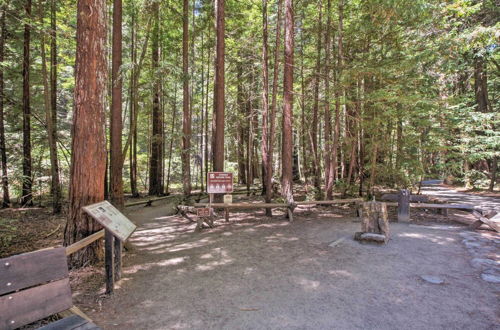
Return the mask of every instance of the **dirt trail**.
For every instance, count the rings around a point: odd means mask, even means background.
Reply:
[[[180,217],[168,215],[172,210],[164,206],[134,210],[129,216],[140,226],[131,239],[138,249],[125,258],[124,277],[114,295],[89,315],[104,329],[451,329],[494,329],[500,322],[498,295],[500,286],[481,279],[481,269],[472,267],[470,250],[462,243],[465,227],[458,224],[426,226],[391,223],[392,238],[386,246],[363,245],[352,240],[352,234],[360,229],[360,223],[333,208],[300,209],[291,224],[280,218],[267,219],[261,213],[232,213],[230,224],[218,220],[216,228],[198,233],[193,232],[195,225]],[[500,236],[490,232],[485,232],[495,255],[499,256]],[[438,285],[422,280],[421,275],[431,275],[445,282]],[[333,248],[328,245],[341,238],[345,239]]]

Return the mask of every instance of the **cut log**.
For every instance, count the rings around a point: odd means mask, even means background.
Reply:
[[[487,225],[497,232],[500,232],[500,214],[494,216],[490,218],[485,217],[480,213],[476,211],[471,212],[478,220],[469,226],[469,228],[473,230],[479,228],[483,223]]]
[[[387,242],[387,238],[386,236],[381,234],[369,233],[357,232],[355,235],[355,240],[362,241],[374,242],[379,243],[385,243]]]
[[[381,234],[389,237],[390,235],[388,217],[387,211],[387,207],[385,203],[377,202],[364,202],[362,208],[362,232],[367,233],[372,233]]]

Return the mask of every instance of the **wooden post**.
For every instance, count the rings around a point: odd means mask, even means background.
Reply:
[[[401,222],[409,222],[410,218],[410,194],[409,190],[405,189],[399,190],[398,197],[397,219],[397,220]]]
[[[114,241],[114,264],[115,268],[114,275],[115,280],[117,281],[121,279],[122,261],[122,249],[123,245],[121,241],[117,238],[115,236]]]
[[[227,208],[225,208],[225,221],[228,222],[229,222],[229,209]]]
[[[111,231],[105,228],[105,262],[106,284],[106,294],[112,294],[114,290],[114,252],[113,254],[114,246],[113,241],[114,237]]]

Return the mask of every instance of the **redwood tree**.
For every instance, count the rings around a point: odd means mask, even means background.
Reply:
[[[155,1],[153,4],[153,13],[154,17],[152,41],[152,66],[154,79],[153,86],[152,126],[151,149],[149,179],[149,195],[163,195],[162,174],[163,129],[162,114],[160,104],[160,80],[157,74],[159,67],[159,14],[160,10],[159,1]]]
[[[105,105],[107,74],[106,45],[106,1],[79,0],[77,4],[77,27],[76,38],[77,42],[76,57],[75,88],[73,123],[72,134],[72,149],[71,172],[69,195],[69,212],[64,237],[64,245],[69,245],[101,229],[100,225],[82,211],[83,206],[104,200],[104,179],[106,167],[105,122],[104,109]],[[102,243],[95,242],[87,248],[71,255],[71,262],[73,266],[79,267],[95,261],[102,256]]]
[[[263,20],[262,24],[263,34],[262,59],[262,77],[263,81],[262,102],[262,140],[261,144],[262,160],[262,172],[263,187],[265,194],[265,199],[267,203],[271,203],[272,191],[272,178],[269,163],[269,146],[272,141],[269,140],[268,129],[269,103],[268,105],[269,91],[268,60],[268,30],[267,7],[267,0],[262,0],[262,16]],[[272,212],[270,208],[266,210],[266,215],[271,216]]]
[[[215,129],[213,133],[213,160],[214,158],[213,167],[214,171],[224,171],[224,129],[225,85],[225,73],[224,69],[225,45],[224,32],[225,34],[225,0],[215,0],[216,26],[216,49],[215,72],[214,101],[214,117]]]
[[[284,57],[285,61],[283,86],[284,92],[284,101],[282,121],[282,177],[281,181],[282,187],[282,195],[286,200],[290,204],[294,202],[293,195],[293,185],[292,187],[293,175],[292,171],[293,163],[292,157],[293,147],[293,135],[292,131],[293,119],[293,82],[294,28],[293,5],[293,0],[285,0],[285,46]]]
[[[4,114],[4,71],[3,66],[0,66],[0,152],[2,168],[1,167],[3,197],[2,198],[2,207],[9,207],[10,203],[8,184],[7,159],[5,139]],[[4,53],[6,34],[6,30],[5,17],[6,13],[5,4],[1,8],[0,29],[1,27],[0,44],[0,62],[4,62]]]
[[[191,117],[190,100],[189,77],[189,60],[188,56],[189,46],[189,0],[183,0],[183,40],[182,44],[183,58],[183,126],[182,149],[182,167],[183,189],[184,193],[187,197],[191,192],[190,156],[191,140]]]
[[[26,206],[32,206],[32,169],[31,146],[31,117],[30,94],[30,43],[31,25],[29,21],[31,18],[31,0],[26,0],[25,7],[26,18],[27,20],[24,26],[24,38],[22,74],[23,78],[23,99],[22,103],[23,113],[23,171],[21,205]]]
[[[120,71],[122,63],[122,0],[113,0],[113,7],[112,55],[112,94],[111,105],[110,128],[110,198],[112,203],[118,208],[122,208],[124,204],[123,191],[123,180],[122,176],[123,168],[122,139],[122,79]]]

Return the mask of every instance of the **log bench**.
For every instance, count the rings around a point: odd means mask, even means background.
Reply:
[[[65,248],[51,248],[0,259],[0,329],[12,330],[55,314],[67,313],[71,315],[40,328],[44,330],[52,330],[77,329],[81,330],[100,329],[79,309],[73,305]]]
[[[472,214],[477,220],[468,227],[472,230],[476,229],[484,224],[496,231],[500,233],[500,215],[493,211],[487,214],[475,206],[470,204],[453,204],[439,203],[411,202],[414,201],[421,201],[425,198],[416,198],[423,195],[410,195],[408,190],[402,189],[397,196],[394,194],[388,194],[381,196],[387,200],[393,200],[397,197],[397,202],[387,202],[386,206],[393,206],[397,207],[398,215],[398,221],[409,221],[410,208],[425,209],[433,209],[440,210],[440,213],[446,215],[448,210],[455,210],[464,211]]]

